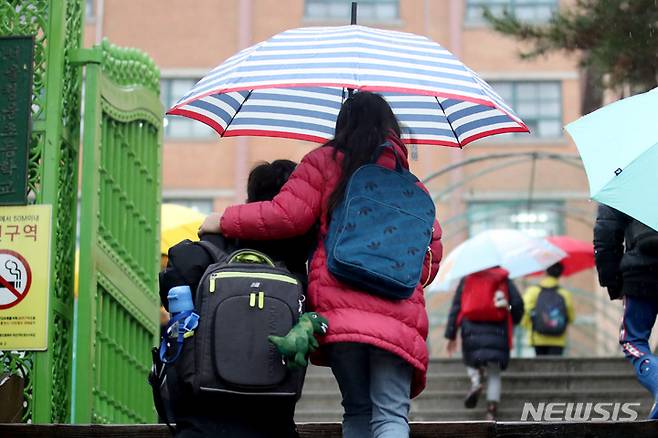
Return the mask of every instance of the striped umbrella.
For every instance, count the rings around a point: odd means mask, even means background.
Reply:
[[[488,84],[441,46],[425,37],[408,33],[351,25],[336,27],[313,27],[288,30],[238,53],[214,69],[200,81],[169,110],[168,114],[186,116],[208,124],[222,136],[238,136],[247,135],[282,137],[324,142],[333,137],[336,117],[349,89],[379,92],[389,102],[403,129],[403,141],[412,144],[429,144],[460,147],[480,138],[505,132],[528,132],[528,128]]]

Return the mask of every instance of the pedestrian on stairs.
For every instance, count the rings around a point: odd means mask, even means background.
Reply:
[[[536,356],[562,356],[567,340],[567,327],[575,320],[575,311],[571,292],[560,286],[559,281],[565,267],[559,262],[546,269],[546,276],[536,285],[530,286],[523,295],[525,314],[521,324],[529,333],[530,345],[534,347]]]
[[[658,232],[614,208],[600,204],[594,229],[595,260],[601,286],[607,288],[610,300],[623,299],[624,311],[619,342],[626,357],[633,365],[639,382],[650,391],[656,401],[649,415],[650,419],[658,419],[658,357],[653,353],[649,344],[649,340],[658,312]]]
[[[411,400],[425,387],[428,361],[427,339],[428,325],[423,289],[436,275],[442,254],[441,229],[438,222],[420,232],[423,246],[415,246],[419,227],[379,226],[390,217],[396,217],[407,205],[424,205],[428,199],[427,190],[420,182],[414,181],[408,171],[408,150],[400,138],[401,132],[399,124],[386,100],[379,94],[361,91],[345,100],[337,117],[334,139],[306,155],[281,191],[272,201],[228,207],[220,218],[219,214],[211,214],[201,227],[208,232],[220,231],[230,237],[242,239],[281,239],[305,234],[314,224],[319,224],[318,245],[309,263],[308,309],[321,313],[330,321],[331,329],[320,341],[319,349],[310,357],[313,363],[331,367],[340,388],[344,410],[342,433],[344,438],[401,438],[409,436],[408,414]],[[391,299],[377,295],[372,283],[369,287],[355,285],[356,278],[339,279],[330,269],[329,263],[338,251],[329,252],[327,242],[332,226],[346,217],[337,213],[350,193],[350,188],[364,188],[379,199],[403,187],[399,195],[400,209],[367,204],[348,214],[355,222],[347,222],[337,229],[351,234],[349,242],[371,243],[340,253],[348,257],[380,251],[382,266],[391,267],[391,274],[412,268],[420,280],[411,286],[410,297],[403,299]],[[351,184],[366,166],[378,172],[367,184]],[[405,175],[405,179],[388,179],[392,171]],[[434,209],[423,211],[424,218],[431,214],[430,224],[434,216]],[[417,263],[402,262],[399,258],[408,256]],[[379,219],[376,227],[371,225],[375,217]],[[368,269],[374,269],[374,265],[360,265]],[[413,204],[403,200],[414,199]]]
[[[212,437],[235,438],[298,438],[294,417],[297,400],[293,398],[269,398],[258,394],[234,397],[223,393],[212,394],[206,393],[196,394],[186,385],[177,385],[169,380],[168,386],[169,394],[168,409],[169,419],[176,423],[175,438],[195,438]],[[212,234],[206,233],[201,236],[200,240],[211,244],[223,253],[229,254],[237,250],[247,248],[259,251],[286,267],[305,287],[308,282],[306,264],[307,255],[316,242],[312,233],[290,239],[252,241],[231,239],[218,233]],[[187,240],[181,242],[169,249],[167,262],[164,270],[159,273],[160,297],[163,304],[168,306],[168,291],[177,286],[186,285],[196,290],[208,266],[214,262],[206,246]],[[292,174],[297,164],[288,160],[276,160],[270,163],[264,162],[254,167],[249,174],[247,186],[247,203],[253,203],[273,199]],[[206,361],[214,356],[208,351]],[[248,339],[235,340],[247,343]]]
[[[501,268],[495,267],[469,275],[461,280],[453,300],[445,333],[448,355],[452,356],[457,351],[457,333],[461,328],[462,355],[471,383],[471,387],[464,400],[465,408],[474,409],[484,388],[484,377],[487,376],[487,420],[496,420],[502,389],[501,373],[508,366],[512,344],[513,326],[519,323],[524,313],[523,301],[517,289],[508,276],[508,272]]]

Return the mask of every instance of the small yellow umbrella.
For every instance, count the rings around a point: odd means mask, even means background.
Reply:
[[[161,209],[161,254],[166,255],[170,247],[185,239],[197,240],[197,233],[198,229],[205,218],[205,215],[189,208],[176,204],[164,203]]]

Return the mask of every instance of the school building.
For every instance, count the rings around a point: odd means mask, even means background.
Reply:
[[[559,54],[529,61],[518,58],[524,47],[512,39],[494,33],[482,19],[483,6],[499,14],[505,7],[518,17],[537,23],[545,22],[557,8],[568,8],[573,0],[359,0],[358,24],[422,34],[440,43],[491,84],[531,128],[532,134],[506,134],[476,141],[462,150],[422,145],[412,149],[412,168],[420,178],[428,179],[428,186],[435,197],[447,252],[468,236],[488,228],[520,228],[538,236],[564,234],[591,241],[595,205],[588,200],[588,184],[575,147],[562,126],[580,117],[581,87],[577,58]],[[90,46],[107,37],[115,44],[140,48],[153,57],[161,70],[161,98],[166,108],[170,107],[202,76],[237,51],[287,29],[306,26],[350,24],[350,1],[342,0],[87,0],[86,45]],[[219,140],[214,131],[199,122],[174,116],[165,119],[163,201],[185,205],[206,213],[244,200],[247,171],[258,161],[280,158],[299,160],[316,144],[276,138],[228,138]],[[616,335],[621,305],[608,303],[606,293],[598,288],[593,270],[568,279],[567,283],[576,293],[578,322],[570,334],[568,354],[578,356],[614,355],[617,351]],[[427,298],[432,328],[430,343],[433,356],[443,355],[443,327],[451,296],[447,293]],[[519,347],[517,354],[526,355],[530,349]],[[527,280],[516,282],[522,288]]]

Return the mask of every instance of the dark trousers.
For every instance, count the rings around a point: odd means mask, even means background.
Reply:
[[[248,398],[225,400],[208,396],[200,395],[180,401],[183,406],[179,406],[175,415],[176,429],[175,438],[196,438],[211,437],[234,438],[298,438],[294,417],[295,405],[295,400],[252,399]]]
[[[641,365],[648,360],[656,360],[649,344],[649,340],[658,312],[658,299],[632,296],[626,296],[624,299],[624,316],[620,333],[620,344],[626,357],[633,365],[639,377],[642,374]]]
[[[656,400],[649,416],[652,419],[658,419],[658,357],[651,351],[649,340],[658,312],[658,299],[654,297],[624,296],[624,316],[621,329],[619,342],[627,359],[633,364],[639,383],[649,390]]]
[[[563,355],[563,353],[564,347],[552,346],[534,346],[535,350],[536,356],[559,356]]]

